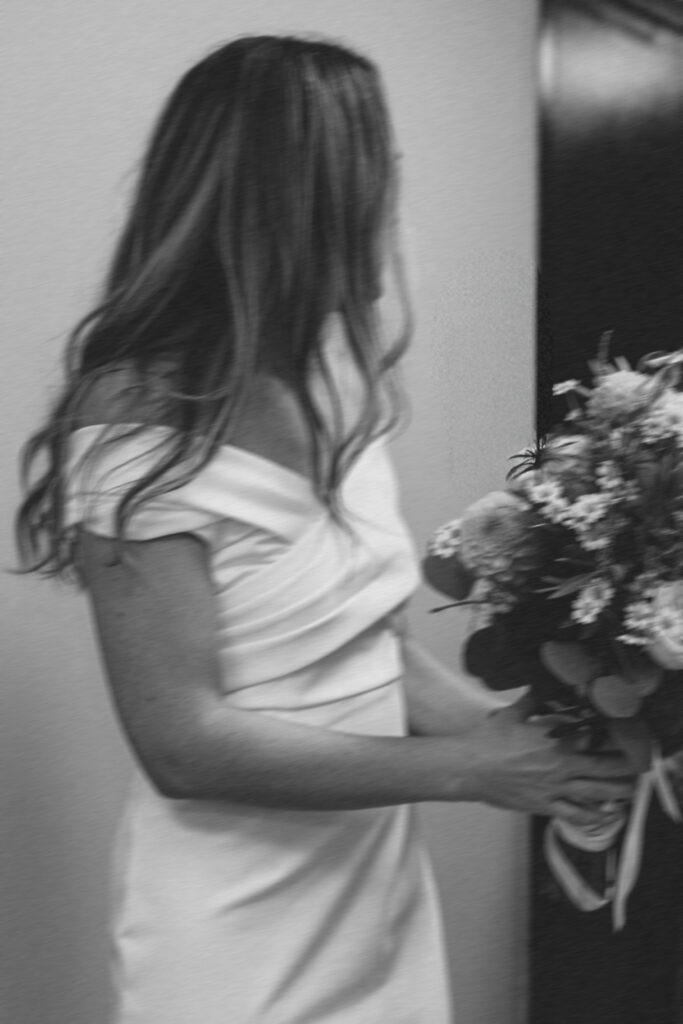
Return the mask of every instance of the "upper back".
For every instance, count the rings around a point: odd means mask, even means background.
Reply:
[[[229,425],[220,443],[244,449],[310,478],[313,471],[313,447],[310,432],[296,396],[284,382],[273,377],[262,375],[255,379],[242,401],[238,416]],[[76,417],[76,429],[97,425],[114,424],[138,424],[152,426],[169,426],[168,408],[163,399],[164,389],[160,386],[161,374],[142,376],[131,366],[117,365],[95,379],[85,392],[78,406]]]
[[[159,400],[151,386],[130,365],[118,364],[104,371],[90,382],[80,397],[76,413],[76,429],[89,426],[124,423],[136,423],[154,425],[163,425]]]

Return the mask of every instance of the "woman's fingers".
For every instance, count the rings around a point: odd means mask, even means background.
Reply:
[[[629,802],[634,791],[632,785],[613,782],[596,782],[586,779],[573,779],[566,783],[563,789],[563,794],[574,803],[587,805],[607,803],[611,804]]]
[[[598,810],[591,810],[585,807],[574,804],[570,801],[562,799],[555,799],[550,806],[549,815],[561,819],[574,826],[586,828],[590,828],[610,824]]]
[[[621,754],[593,756],[582,754],[575,754],[570,761],[571,776],[576,778],[605,779],[635,780],[635,776],[633,768],[627,760]]]
[[[623,808],[616,806],[621,802],[630,803],[635,789],[635,770],[622,754],[581,753],[571,744],[548,737],[545,722],[526,718],[530,704],[526,698],[503,710],[497,710],[483,722],[477,740],[477,749],[486,753],[479,763],[484,769],[479,778],[478,798],[494,805],[536,814],[555,814],[550,808],[560,802],[563,817],[578,825],[599,826],[615,822],[623,815]]]

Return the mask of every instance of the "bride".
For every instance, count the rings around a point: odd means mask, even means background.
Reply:
[[[398,177],[393,137],[377,71],[368,60],[335,44],[280,37],[255,37],[224,45],[188,71],[170,96],[151,139],[134,201],[99,306],[73,331],[69,375],[57,406],[25,448],[27,491],[17,522],[25,570],[71,576],[87,590],[115,706],[138,767],[120,826],[113,858],[114,1024],[447,1024],[451,1011],[437,897],[415,819],[419,801],[472,801],[589,824],[609,820],[609,802],[630,797],[628,770],[620,758],[584,756],[548,737],[543,721],[527,721],[523,703],[504,709],[416,646],[405,626],[403,608],[420,580],[385,445],[401,414],[395,368],[407,339],[384,340],[376,308],[386,270],[401,289],[395,226]]]

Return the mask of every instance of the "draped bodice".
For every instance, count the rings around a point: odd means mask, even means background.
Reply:
[[[400,512],[394,474],[383,442],[370,444],[349,471],[340,490],[342,518],[338,521],[318,498],[311,483],[304,476],[243,448],[223,445],[188,483],[149,499],[133,511],[126,534],[131,541],[147,541],[163,535],[192,532],[208,546],[208,564],[216,600],[216,640],[226,698],[236,705],[278,712],[320,708],[386,685],[401,675],[400,647],[390,616],[408,598],[418,582],[417,558]],[[171,428],[155,426],[133,432],[134,424],[122,424],[111,430],[100,426],[84,427],[72,433],[68,464],[66,522],[109,537],[115,534],[115,510],[124,492],[153,466]],[[98,445],[106,429],[108,441]]]

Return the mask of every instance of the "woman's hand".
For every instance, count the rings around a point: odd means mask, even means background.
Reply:
[[[620,815],[620,804],[631,799],[634,787],[633,770],[622,754],[613,752],[591,756],[574,749],[568,740],[553,740],[548,734],[554,719],[529,718],[532,711],[528,697],[507,707],[490,713],[472,733],[472,780],[476,786],[476,799],[504,808],[561,818],[574,825],[588,827],[608,824]]]

